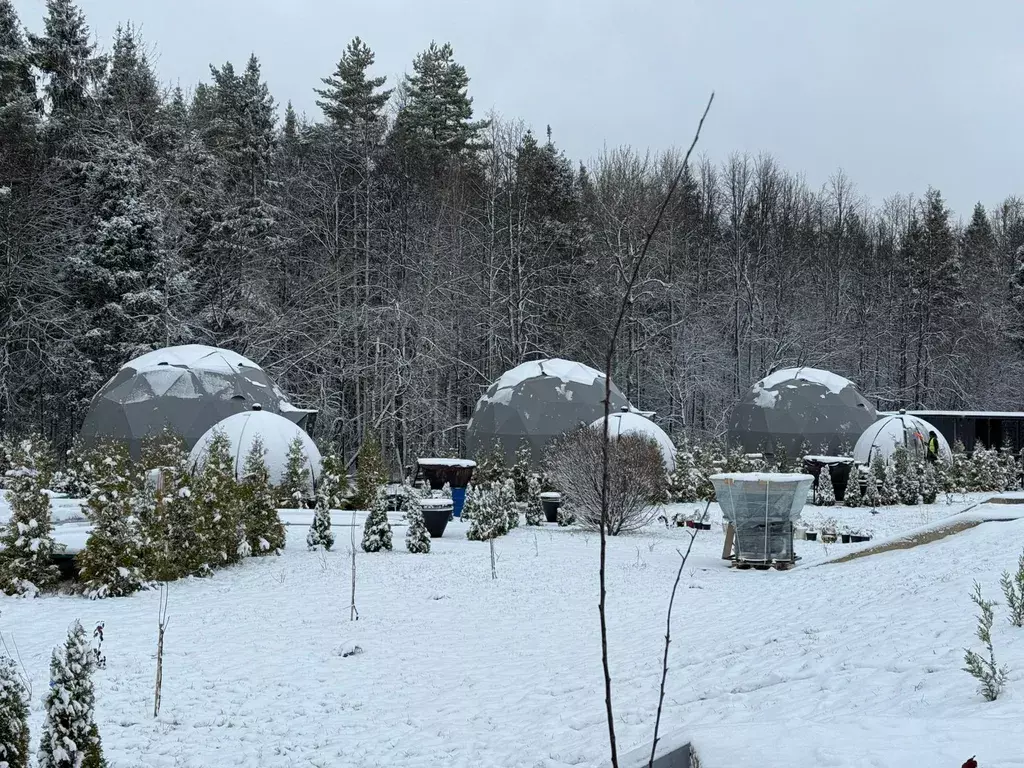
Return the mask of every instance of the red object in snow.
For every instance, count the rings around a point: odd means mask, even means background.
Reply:
[[[974,755],[962,764],[961,768],[978,768],[978,764],[976,760]]]

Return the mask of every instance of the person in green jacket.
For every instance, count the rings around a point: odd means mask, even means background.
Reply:
[[[927,445],[927,461],[931,463],[937,463],[939,456],[939,444],[936,433],[930,430]]]

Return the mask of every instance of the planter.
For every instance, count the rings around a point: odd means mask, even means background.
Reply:
[[[446,483],[452,488],[463,488],[467,487],[471,479],[476,463],[470,460],[438,458],[418,458],[417,463],[417,475],[428,482],[432,490],[441,490]]]
[[[817,532],[813,531],[805,531],[805,539],[809,541],[816,541],[818,536]]]
[[[844,534],[841,534],[841,541],[843,544],[847,544],[851,543],[851,534],[846,533],[842,533]]]
[[[831,544],[835,543],[838,539],[837,535],[833,533],[821,533],[821,541],[824,543]]]
[[[871,535],[851,534],[850,539],[851,543],[862,543],[871,540]]]
[[[546,492],[540,494],[541,505],[548,523],[556,523],[558,511],[561,505],[561,494],[556,492]]]
[[[453,505],[452,500],[441,498],[420,499],[420,504],[425,523],[431,538],[441,538],[453,513]]]
[[[695,527],[699,530],[711,530],[711,524],[706,522],[695,522]]]

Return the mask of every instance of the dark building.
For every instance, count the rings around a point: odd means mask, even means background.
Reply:
[[[967,451],[972,451],[978,440],[987,448],[999,448],[1008,443],[1016,454],[1024,448],[1024,412],[936,411],[907,411],[926,420],[937,428],[952,446],[958,441],[962,443]]]

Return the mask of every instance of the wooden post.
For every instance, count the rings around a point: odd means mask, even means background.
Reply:
[[[727,526],[725,534],[725,541],[722,554],[722,560],[731,560],[735,534],[734,524],[730,523]]]

